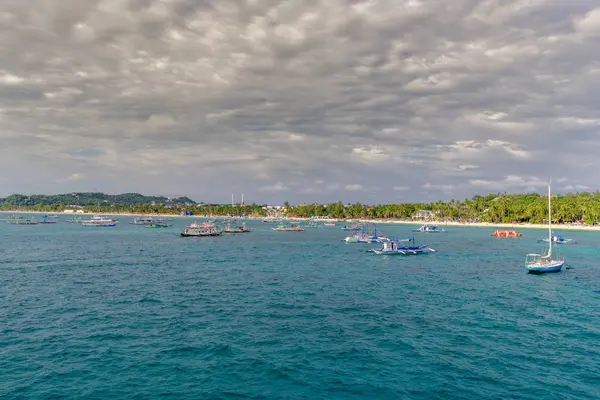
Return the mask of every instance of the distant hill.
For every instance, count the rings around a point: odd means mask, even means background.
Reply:
[[[0,208],[13,208],[64,205],[65,206],[79,206],[83,207],[88,206],[132,206],[152,204],[167,206],[187,206],[198,204],[187,197],[168,198],[163,196],[147,196],[137,193],[128,193],[112,195],[96,192],[79,192],[77,193],[51,195],[30,195],[14,194],[4,198],[0,198]]]

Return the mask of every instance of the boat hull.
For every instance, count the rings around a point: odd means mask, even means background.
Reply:
[[[560,272],[564,264],[564,260],[559,262],[554,263],[547,265],[526,265],[526,268],[529,273],[536,274],[551,273]]]
[[[183,237],[210,237],[221,236],[221,235],[220,231],[219,233],[199,233],[197,234],[181,233],[182,238]]]
[[[418,249],[414,250],[408,249],[388,250],[388,251],[376,249],[371,250],[372,253],[379,255],[399,255],[403,256],[418,255],[429,254],[435,251],[432,249],[427,248],[425,249]]]

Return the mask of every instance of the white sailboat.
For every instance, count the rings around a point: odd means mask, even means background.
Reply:
[[[538,273],[559,272],[564,264],[564,258],[556,256],[553,259],[552,248],[553,241],[552,239],[551,216],[551,189],[549,185],[548,190],[548,250],[546,255],[538,254],[527,254],[525,263],[526,265],[526,269],[531,273]]]

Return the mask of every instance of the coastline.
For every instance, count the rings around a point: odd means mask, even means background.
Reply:
[[[413,225],[434,224],[440,226],[471,227],[495,229],[547,229],[548,225],[542,224],[516,223],[459,222],[455,221],[439,221],[388,219],[355,219],[319,218],[318,222],[330,222],[351,224],[358,223],[385,224],[396,224]],[[226,218],[229,216],[221,215],[207,215],[206,217],[199,215],[188,216],[176,214],[129,213],[78,213],[50,212],[23,210],[6,210],[0,212],[0,214],[37,214],[66,215],[76,217],[82,217],[94,215],[111,215],[133,217],[152,216],[178,218]],[[556,224],[551,225],[554,230],[600,231],[600,225]],[[242,219],[261,220],[265,217],[259,216],[247,216]],[[310,218],[295,217],[297,218],[286,218],[290,220],[307,221],[312,219]]]

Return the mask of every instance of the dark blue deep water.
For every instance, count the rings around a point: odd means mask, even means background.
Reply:
[[[427,242],[439,252],[419,257],[384,257],[364,252],[370,245],[340,243],[345,234],[338,228],[307,229],[304,233],[273,232],[268,223],[252,222],[253,233],[215,238],[182,238],[178,236],[187,220],[177,218],[174,229],[151,229],[127,224],[132,219],[124,217],[116,228],[88,228],[73,224],[18,226],[0,223],[0,399],[147,399],[163,397],[186,399],[600,399],[600,232],[559,232],[579,243],[561,246],[568,268],[557,274],[537,276],[524,273],[524,254],[543,249],[536,241],[546,233],[539,230],[524,230],[524,239],[496,239],[489,236],[493,228],[449,228],[449,233],[422,235],[416,239]],[[381,226],[387,235],[408,236],[412,225]]]

